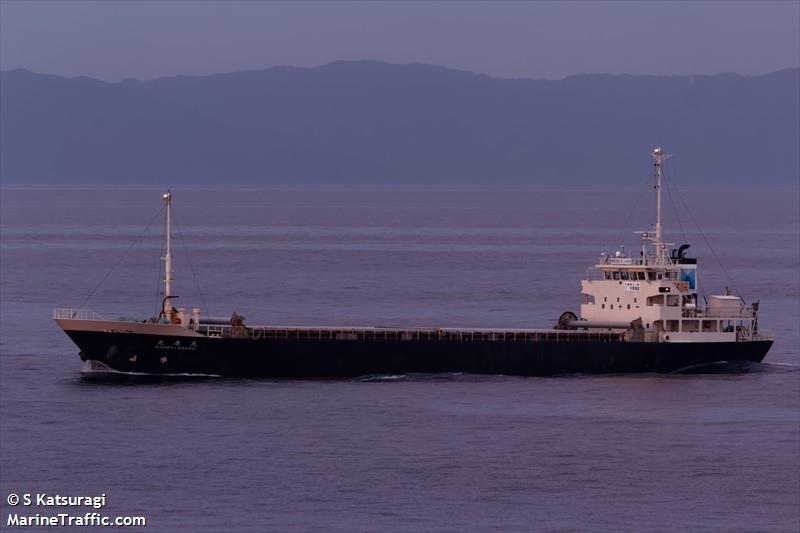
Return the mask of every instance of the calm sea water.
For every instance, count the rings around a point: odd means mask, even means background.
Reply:
[[[689,242],[702,267],[700,282],[706,294],[719,293],[726,284],[762,305],[761,328],[773,330],[777,340],[765,363],[742,372],[724,368],[700,374],[538,378],[443,376],[372,376],[348,382],[216,380],[115,383],[83,375],[76,349],[50,319],[53,306],[88,307],[108,316],[152,314],[157,307],[162,225],[158,219],[145,231],[160,209],[160,191],[50,191],[2,190],[0,454],[3,526],[11,509],[5,502],[8,493],[108,494],[104,515],[146,515],[149,531],[777,531],[800,531],[800,281],[798,277],[800,226],[797,190],[684,190],[681,195],[694,214],[667,209],[668,234],[676,243]],[[183,306],[201,305],[205,314],[224,317],[236,309],[252,324],[333,325],[550,326],[563,310],[579,310],[579,282],[599,253],[637,245],[633,230],[646,229],[653,203],[647,191],[631,190],[421,191],[174,191],[177,223],[175,289]]]

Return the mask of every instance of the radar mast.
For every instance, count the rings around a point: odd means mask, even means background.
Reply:
[[[655,169],[655,183],[654,187],[656,191],[656,208],[655,237],[653,241],[656,251],[656,262],[662,264],[666,263],[666,247],[663,241],[661,218],[661,185],[662,179],[661,170],[663,161],[673,156],[664,154],[662,148],[658,147],[653,150],[651,154],[655,161],[654,165]]]

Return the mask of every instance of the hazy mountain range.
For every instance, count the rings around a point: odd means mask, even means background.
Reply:
[[[721,75],[691,76],[578,75],[559,80],[500,79],[463,71],[418,64],[401,65],[367,61],[347,61],[311,68],[284,67],[206,76],[176,76],[147,81],[127,80],[111,83],[85,77],[69,78],[15,70],[0,73],[0,178],[4,185],[47,184],[236,185],[313,184],[435,185],[639,184],[650,172],[649,150],[658,144],[674,155],[673,173],[683,184],[787,184],[799,182],[800,69],[792,68],[760,76]]]

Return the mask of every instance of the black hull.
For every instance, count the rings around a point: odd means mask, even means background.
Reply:
[[[772,344],[771,340],[710,343],[674,343],[555,341],[521,342],[362,340],[290,340],[183,337],[80,331],[66,331],[79,348],[83,359],[97,361],[116,371],[151,374],[190,374],[258,378],[344,378],[378,374],[439,373],[455,372],[525,376],[543,376],[582,373],[588,374],[670,372],[720,361],[737,362],[761,362]]]

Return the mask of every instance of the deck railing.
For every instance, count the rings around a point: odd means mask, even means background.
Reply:
[[[752,340],[761,341],[772,340],[776,339],[773,331],[769,330],[762,330],[760,329],[752,335]]]
[[[705,318],[729,319],[733,320],[738,319],[747,319],[754,318],[755,314],[752,308],[748,306],[734,310],[730,309],[713,309],[705,308],[700,315]]]
[[[91,320],[103,320],[103,317],[95,312],[89,309],[57,308],[53,310],[53,319]]]
[[[282,328],[262,327],[251,327],[220,325],[200,325],[193,329],[199,333],[211,337],[282,340],[349,341],[435,341],[466,342],[534,342],[551,341],[555,342],[574,341],[599,342],[619,342],[624,340],[624,334],[617,332],[588,332],[563,330],[511,331],[435,329],[407,330],[391,329]]]

